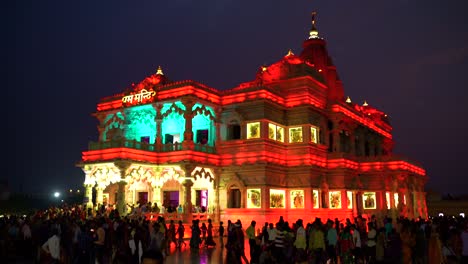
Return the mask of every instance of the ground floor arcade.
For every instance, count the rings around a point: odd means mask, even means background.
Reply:
[[[115,205],[119,212],[124,215],[128,213],[130,207],[148,203],[157,204],[162,212],[173,212],[178,214],[178,218],[188,222],[200,213],[204,214],[204,219],[211,218],[215,221],[240,220],[247,223],[254,219],[258,222],[268,222],[275,221],[282,215],[286,221],[294,221],[299,218],[310,219],[317,217],[324,219],[337,218],[342,220],[360,215],[388,215],[394,217],[401,215],[409,217],[427,217],[426,201],[424,191],[406,188],[395,188],[390,190],[341,188],[327,188],[327,186],[286,188],[282,187],[268,186],[264,184],[246,185],[241,181],[224,176],[223,171],[216,168],[183,164],[163,165],[144,164],[118,161],[118,162],[88,164],[84,165],[86,194],[84,202],[89,207],[105,204]],[[177,211],[179,205],[181,210]]]

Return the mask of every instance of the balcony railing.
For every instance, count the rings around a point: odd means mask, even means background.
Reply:
[[[213,154],[216,153],[216,148],[212,146],[205,144],[196,144],[186,145],[181,143],[167,144],[151,144],[134,140],[113,140],[115,141],[95,142],[89,142],[88,148],[90,151],[95,150],[100,150],[112,148],[129,148],[147,151],[158,152],[169,152],[176,151],[191,150]]]

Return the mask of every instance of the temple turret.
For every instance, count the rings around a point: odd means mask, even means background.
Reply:
[[[303,42],[303,50],[300,55],[300,57],[314,66],[324,77],[329,88],[328,99],[332,101],[344,100],[344,93],[342,85],[337,74],[336,68],[333,64],[332,60],[328,54],[326,47],[326,41],[320,37],[316,25],[316,12],[312,12],[312,25],[311,29],[309,33],[309,38]]]

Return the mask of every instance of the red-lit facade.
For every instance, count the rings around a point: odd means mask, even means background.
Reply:
[[[161,205],[183,206],[183,219],[191,220],[194,207],[206,207],[206,216],[216,220],[239,219],[249,222],[253,219],[261,222],[275,220],[281,215],[287,220],[322,218],[350,218],[357,215],[402,215],[410,217],[427,217],[426,201],[424,187],[426,180],[425,170],[418,164],[393,154],[392,128],[386,114],[367,104],[358,105],[345,98],[342,83],[327,51],[325,39],[320,38],[314,24],[309,39],[304,41],[302,51],[298,56],[290,52],[275,63],[260,67],[254,80],[229,90],[221,91],[193,81],[170,81],[160,70],[122,93],[102,99],[94,115],[99,121],[99,141],[90,143],[79,164],[85,174],[86,200],[89,206],[93,203],[115,203],[120,212],[125,213],[125,204],[147,201]]]

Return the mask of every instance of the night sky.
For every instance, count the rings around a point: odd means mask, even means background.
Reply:
[[[3,158],[1,179],[7,179],[13,191],[40,193],[82,187],[84,173],[75,166],[90,141],[98,141],[97,120],[91,116],[101,98],[121,92],[133,82],[138,82],[154,72],[159,64],[171,80],[192,79],[218,89],[227,89],[254,78],[259,65],[275,63],[291,49],[298,54],[311,26],[311,11],[317,11],[317,26],[321,37],[325,38],[347,95],[360,104],[365,101],[390,115],[397,152],[423,164],[429,179],[427,188],[443,193],[461,194],[468,193],[467,125],[468,79],[468,0],[326,0],[316,1],[294,0],[202,0],[198,1],[178,0],[100,1],[92,0],[68,1],[11,0],[1,5],[2,40],[2,74],[6,74],[6,86],[2,85],[2,102],[7,124],[2,126]]]

